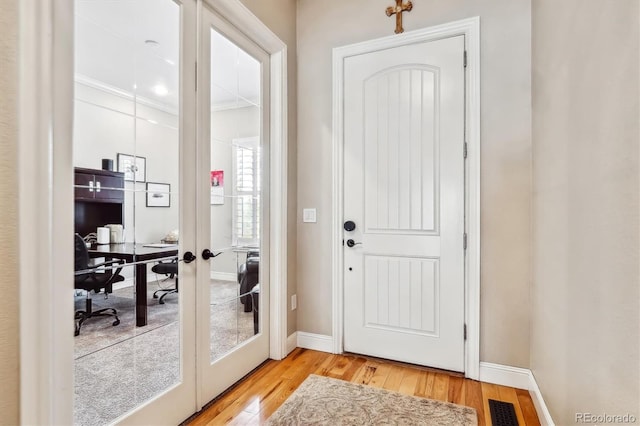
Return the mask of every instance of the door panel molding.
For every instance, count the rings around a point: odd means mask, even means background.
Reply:
[[[465,228],[467,236],[467,248],[465,258],[465,321],[467,328],[467,337],[464,356],[465,376],[474,379],[479,378],[480,273],[480,38],[480,17],[466,19],[406,33],[336,48],[333,51],[333,109],[332,186],[333,191],[332,230],[332,336],[334,353],[343,353],[344,322],[343,234],[342,227],[344,208],[344,160],[343,156],[344,138],[344,66],[346,58],[353,56],[416,43],[463,35],[465,39],[465,49],[467,53],[467,62],[465,80],[465,132],[467,145],[467,156],[465,164]]]

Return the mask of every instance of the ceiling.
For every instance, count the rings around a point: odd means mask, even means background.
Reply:
[[[179,92],[179,75],[180,7],[171,0],[77,0],[76,5],[76,20],[75,71],[80,79],[88,80],[123,91],[173,110],[178,110]],[[260,63],[220,34],[212,30],[211,42],[212,68],[212,108],[217,109],[227,109],[259,104],[260,84]]]

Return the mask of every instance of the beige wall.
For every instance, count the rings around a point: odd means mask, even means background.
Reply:
[[[18,1],[1,1],[0,6],[0,99],[0,234],[0,270],[2,274],[0,281],[0,297],[2,301],[0,312],[0,381],[2,388],[0,395],[0,424],[19,424],[19,328],[18,297],[19,267],[17,251],[18,245],[17,225],[18,221],[17,165],[17,77]]]
[[[531,271],[530,228],[531,166],[530,0],[456,0],[444,1],[426,0],[415,3],[412,11],[404,17],[405,30],[409,31],[473,16],[481,17],[482,162],[481,173],[482,208],[481,360],[523,367],[529,367],[529,292]],[[388,2],[373,2],[369,0],[331,1],[300,0],[298,7],[298,91],[301,99],[298,110],[298,159],[300,166],[298,172],[298,282],[299,305],[298,327],[301,331],[331,335],[331,216],[332,48],[394,34],[395,21],[384,14]],[[302,207],[317,207],[318,224],[301,223]]]
[[[296,244],[297,238],[296,217],[297,195],[297,89],[296,85],[297,71],[296,60],[297,56],[296,37],[296,12],[297,4],[296,0],[240,0],[249,9],[264,23],[287,45],[288,65],[287,71],[288,75],[288,143],[289,147],[288,154],[288,223],[287,227],[288,249],[288,266],[287,270],[288,278],[288,301],[297,290],[296,285]],[[288,334],[291,334],[297,330],[297,312],[289,309],[287,321]]]
[[[640,419],[639,326],[640,257],[639,166],[639,4],[637,0],[594,1],[570,0],[534,0],[533,5],[533,152],[534,192],[533,205],[534,253],[531,361],[532,369],[556,424],[574,424],[576,412],[619,414],[631,413]]]

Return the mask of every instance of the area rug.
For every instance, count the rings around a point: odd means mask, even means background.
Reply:
[[[441,426],[469,425],[477,425],[477,414],[473,408],[417,397],[404,395],[399,393],[316,375],[310,375],[268,420],[266,425],[431,425]]]

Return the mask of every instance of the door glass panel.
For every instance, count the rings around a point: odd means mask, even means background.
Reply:
[[[261,147],[261,65],[258,61],[220,33],[211,29],[211,171],[210,175],[211,195],[211,247],[220,255],[211,260],[210,301],[211,361],[216,360],[260,332],[259,316],[260,296],[259,278],[261,221],[262,164]]]
[[[179,320],[180,294],[175,292],[178,283],[179,169],[180,6],[172,0],[76,0],[75,33],[74,156],[75,190],[75,231],[86,244],[79,244],[75,268],[75,385],[74,418],[76,424],[96,425],[110,423],[181,382],[180,331]],[[91,264],[111,262],[97,270]]]

